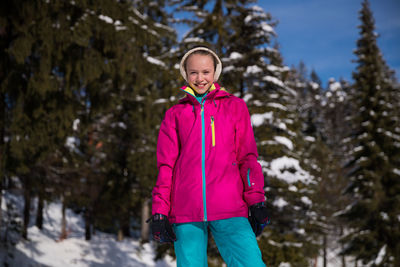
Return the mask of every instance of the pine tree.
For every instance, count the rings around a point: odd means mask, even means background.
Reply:
[[[364,0],[360,13],[360,38],[357,42],[356,56],[357,68],[353,75],[354,82],[351,99],[355,105],[350,123],[352,127],[351,141],[352,149],[349,154],[350,159],[347,165],[347,174],[350,182],[346,192],[354,199],[354,203],[345,210],[343,216],[348,220],[351,231],[344,239],[346,246],[344,253],[353,255],[364,263],[371,263],[378,266],[400,266],[400,246],[398,242],[400,233],[400,224],[398,220],[400,183],[398,170],[399,156],[398,114],[395,109],[398,92],[389,74],[389,69],[384,60],[376,41],[377,37],[372,13],[369,6],[369,2]]]
[[[90,238],[90,232],[96,219],[98,224],[104,225],[107,219],[98,215],[104,213],[104,197],[109,187],[108,175],[112,169],[109,163],[114,160],[112,150],[113,145],[104,131],[116,122],[109,118],[124,96],[121,92],[125,89],[126,94],[132,93],[133,97],[153,83],[155,78],[148,71],[150,66],[154,66],[149,57],[155,51],[164,52],[155,48],[157,44],[160,48],[160,37],[170,41],[171,29],[143,15],[129,2],[117,2],[110,0],[99,3],[30,1],[21,3],[7,3],[4,7],[4,23],[5,34],[2,34],[2,69],[9,70],[1,73],[1,95],[6,97],[6,108],[10,108],[10,152],[7,157],[8,171],[22,180],[25,190],[26,200],[24,236],[28,236],[26,229],[29,219],[30,198],[47,191],[60,194],[65,205],[75,205],[76,210],[84,210],[87,226],[86,238]],[[109,210],[118,205],[117,201],[110,203]],[[124,177],[124,167],[117,170]],[[37,217],[40,225],[40,211]]]
[[[72,94],[71,90],[65,89],[60,81],[60,76],[54,63],[59,61],[59,51],[52,51],[52,47],[59,45],[66,36],[56,33],[58,24],[52,23],[51,18],[45,15],[50,13],[51,8],[44,2],[30,3],[6,3],[3,10],[6,14],[3,20],[5,32],[2,39],[5,50],[3,66],[9,68],[2,82],[2,87],[8,89],[7,100],[11,119],[9,128],[10,140],[10,151],[7,162],[9,162],[8,169],[12,174],[20,178],[24,187],[25,202],[23,236],[27,238],[27,225],[29,221],[30,200],[34,193],[42,197],[47,186],[44,182],[45,176],[48,170],[47,161],[59,143],[63,143],[70,127],[69,123],[72,116],[71,102],[65,101],[71,98]],[[40,217],[38,221],[40,227]]]
[[[88,224],[105,229],[116,229],[119,233],[119,237],[130,235],[131,219],[136,220],[140,205],[143,200],[144,195],[150,195],[149,184],[146,188],[140,181],[145,181],[150,184],[155,178],[155,160],[150,152],[154,152],[154,143],[147,140],[156,138],[154,122],[147,119],[152,116],[158,117],[159,113],[151,109],[153,101],[157,96],[161,84],[165,87],[165,81],[157,79],[159,73],[165,72],[162,61],[158,59],[165,51],[165,44],[173,42],[174,33],[172,29],[160,23],[149,14],[140,13],[142,3],[133,3],[133,6],[119,6],[123,18],[119,20],[118,13],[109,15],[112,21],[126,21],[126,31],[113,37],[109,35],[117,55],[112,75],[104,80],[100,78],[93,88],[95,93],[99,87],[105,91],[101,96],[106,99],[97,99],[95,94],[91,95],[84,101],[85,105],[90,104],[91,113],[79,117],[81,121],[80,140],[88,140],[81,144],[81,150],[95,153],[93,154],[85,153],[81,165],[90,164],[96,160],[100,166],[102,181],[98,181],[99,175],[92,171],[98,169],[95,165],[91,169],[93,183],[86,183],[90,192],[95,192],[95,196],[87,195],[84,202],[89,201],[86,211]],[[136,160],[139,156],[142,161],[140,166]],[[93,106],[92,101],[96,101],[97,109]],[[92,139],[85,139],[85,135],[90,135]],[[99,199],[95,202],[90,202],[94,197]],[[143,107],[143,101],[147,105],[145,111]],[[147,151],[147,155],[139,154],[143,151]],[[93,150],[100,143],[101,147]],[[86,87],[85,94],[90,91]],[[151,131],[144,131],[150,127]],[[109,106],[103,104],[108,102]]]
[[[258,6],[249,4],[255,1],[244,1],[228,8],[229,21],[230,29],[229,28],[230,35],[225,45],[225,55],[223,59],[224,69],[222,82],[227,88],[231,88],[240,92],[240,97],[244,96],[245,91],[249,93],[265,86],[266,82],[264,79],[266,75],[275,76],[270,72],[279,71],[272,62],[270,51],[267,47],[271,47],[272,40],[276,35],[274,29],[276,22],[272,21],[271,15]]]
[[[343,224],[335,214],[347,206],[349,202],[349,198],[342,194],[346,186],[347,180],[343,170],[342,166],[346,160],[344,156],[347,146],[342,140],[347,136],[349,127],[346,120],[349,111],[348,90],[348,85],[346,81],[337,82],[333,79],[329,80],[328,88],[319,94],[320,110],[319,137],[317,137],[321,147],[316,150],[317,154],[314,158],[319,169],[317,190],[316,195],[316,202],[317,213],[322,215],[318,217],[322,232],[321,234],[324,265],[327,266],[328,255],[327,253],[328,249],[336,251],[340,250],[339,238],[343,235],[345,228]],[[341,257],[342,266],[346,266],[344,256]]]

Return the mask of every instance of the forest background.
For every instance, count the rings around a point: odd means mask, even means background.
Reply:
[[[249,108],[265,178],[267,201],[272,221],[258,241],[265,261],[271,266],[279,266],[283,263],[293,266],[311,266],[318,255],[326,256],[326,249],[336,247],[343,267],[350,257],[355,266],[400,266],[400,100],[400,87],[394,72],[386,62],[378,46],[374,18],[367,0],[359,6],[359,37],[355,45],[355,66],[351,80],[330,81],[324,88],[315,70],[309,71],[304,63],[288,67],[280,51],[275,29],[278,21],[254,1],[238,0],[217,0],[73,1],[3,1],[0,5],[0,193],[24,196],[24,213],[17,213],[13,203],[6,203],[7,209],[0,215],[2,248],[12,246],[18,238],[28,239],[28,226],[32,216],[38,229],[42,229],[44,208],[48,203],[61,202],[63,216],[68,208],[83,216],[85,223],[85,239],[90,240],[96,231],[113,233],[119,241],[128,236],[149,243],[147,219],[151,205],[151,191],[157,176],[155,151],[159,126],[166,110],[182,97],[178,89],[183,84],[177,65],[184,52],[193,45],[206,44],[214,48],[221,58],[224,66],[221,83],[230,92],[245,100]],[[220,266],[222,261],[210,237],[209,256],[210,265]],[[157,246],[157,257],[173,253],[172,245]],[[60,238],[68,238],[67,221],[65,215],[60,223]],[[187,24],[188,32],[178,41],[176,25]]]

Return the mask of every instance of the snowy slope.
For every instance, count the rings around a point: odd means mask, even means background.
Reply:
[[[70,210],[66,210],[67,222],[67,227],[69,234],[67,239],[60,241],[61,207],[60,203],[51,203],[45,207],[43,231],[41,231],[35,226],[29,227],[28,234],[28,241],[20,239],[11,255],[10,254],[7,258],[4,247],[0,247],[0,262],[8,262],[10,266],[48,266],[61,267],[73,266],[77,267],[92,266],[137,266],[142,267],[149,266],[162,267],[177,266],[170,256],[161,261],[156,262],[153,260],[155,255],[154,248],[151,244],[146,244],[142,245],[136,240],[128,238],[120,242],[116,241],[116,236],[99,232],[97,231],[91,241],[85,241],[84,236],[84,224],[82,218]],[[3,198],[2,207],[4,215],[6,204],[7,199]]]
[[[27,266],[36,267],[65,267],[108,266],[169,267],[176,266],[176,262],[171,257],[167,256],[164,260],[156,262],[153,260],[155,254],[154,247],[150,244],[141,245],[136,239],[128,238],[120,242],[116,242],[116,236],[99,232],[97,231],[90,242],[84,240],[84,224],[81,217],[70,210],[66,211],[68,235],[67,239],[60,241],[61,207],[60,203],[51,203],[45,206],[43,231],[34,226],[32,217],[32,225],[29,229],[28,237],[28,241],[20,239],[9,255],[0,242],[0,263],[8,262],[8,266],[23,267]],[[328,267],[332,267],[341,266],[341,260],[338,255],[339,247],[334,240],[326,253],[328,253]],[[5,198],[3,198],[2,205],[3,216],[7,216],[6,206],[12,202],[21,214],[23,199],[7,193]],[[314,266],[319,267],[323,267],[323,260],[321,255]],[[354,260],[347,258],[346,259],[348,266],[354,266]],[[280,267],[294,267],[287,263],[281,263]],[[1,234],[2,242],[4,238],[4,231]],[[32,212],[34,215],[34,208]]]

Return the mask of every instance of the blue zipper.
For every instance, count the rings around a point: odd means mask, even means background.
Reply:
[[[203,201],[203,209],[204,215],[203,220],[206,221],[207,221],[207,217],[206,198],[206,185],[205,166],[205,128],[204,109],[204,103],[201,103],[201,112],[202,132],[202,179],[203,187],[202,185]]]

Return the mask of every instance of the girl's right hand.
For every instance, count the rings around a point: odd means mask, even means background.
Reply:
[[[171,225],[168,220],[167,216],[160,214],[155,214],[146,221],[151,223],[151,229],[152,235],[154,240],[159,242],[162,243],[172,243],[176,241],[176,237],[175,233],[174,233]]]

